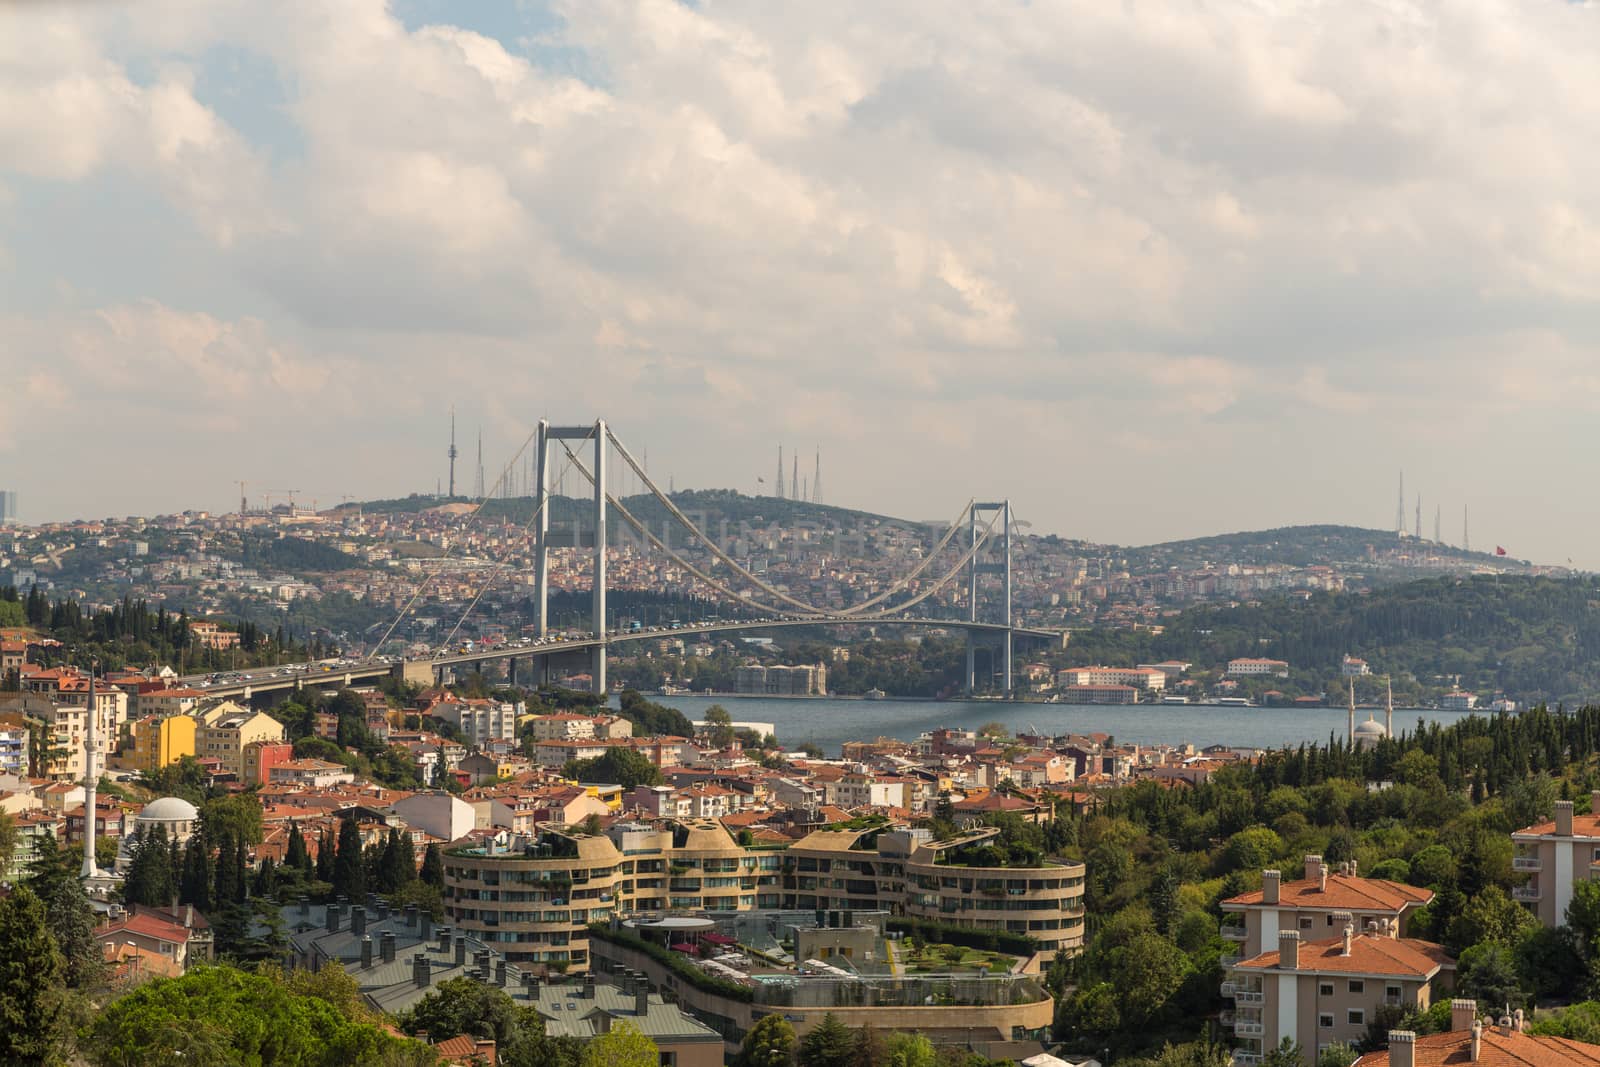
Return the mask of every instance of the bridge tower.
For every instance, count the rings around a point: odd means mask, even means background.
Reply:
[[[1003,528],[998,532],[999,552],[991,548],[995,536],[981,549],[974,551],[968,565],[968,617],[970,622],[991,621],[979,618],[979,575],[984,574],[999,574],[1002,579],[1000,614],[1006,629],[1003,634],[1000,649],[1002,660],[1001,671],[1005,693],[1009,697],[1014,687],[1013,668],[1012,553],[1012,515],[1009,499],[1000,502],[972,503],[968,516],[969,550],[977,547],[980,537],[980,515],[994,516],[997,512]],[[976,688],[976,631],[969,629],[967,633],[965,692],[970,696]]]
[[[607,434],[605,420],[598,420],[591,426],[554,426],[542,418],[538,424],[536,440],[536,466],[535,507],[538,518],[535,527],[535,593],[539,637],[548,636],[548,602],[550,533],[549,528],[551,466],[551,443],[555,441],[594,439],[593,465],[594,487],[593,621],[592,627],[598,641],[594,649],[592,671],[595,693],[604,693],[607,687],[606,554],[606,466]]]

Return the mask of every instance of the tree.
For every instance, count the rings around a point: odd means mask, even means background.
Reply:
[[[732,716],[726,709],[719,705],[713,705],[704,711],[704,721],[707,727],[706,733],[713,744],[720,748],[724,748],[731,744],[735,738]]]
[[[419,876],[421,882],[441,892],[444,888],[444,871],[442,861],[442,854],[437,843],[430,842],[425,851],[424,857]]]
[[[1267,1052],[1262,1058],[1262,1067],[1301,1067],[1303,1054],[1301,1045],[1289,1037],[1284,1037],[1277,1047]]]
[[[885,1042],[885,1067],[936,1067],[938,1060],[936,1049],[928,1038],[920,1034],[905,1032],[896,1032],[888,1037]]]
[[[580,1067],[657,1067],[660,1061],[659,1047],[632,1023],[625,1020],[613,1021],[608,1031],[589,1040],[581,1054]]]
[[[799,1041],[798,1062],[801,1067],[849,1067],[853,1058],[855,1044],[853,1031],[847,1027],[832,1013],[828,1011],[822,1021]]]
[[[443,981],[400,1018],[401,1029],[412,1034],[428,1033],[436,1041],[466,1033],[479,1038],[491,1038],[501,1045],[508,1044],[521,1035],[525,1027],[535,1027],[543,1034],[536,1011],[521,1008],[501,989],[463,977]]]
[[[297,1067],[387,1067],[393,1063],[427,1063],[413,1042],[395,1040],[373,1023],[344,1016],[333,1003],[314,995],[300,995],[268,975],[219,966],[203,966],[176,978],[149,982],[111,1004],[88,1029],[87,1053],[95,1067],[145,1067],[152,1064],[293,1064]]]
[[[99,943],[94,934],[93,912],[79,874],[78,860],[75,853],[58,849],[54,837],[46,835],[37,839],[36,853],[26,885],[45,906],[47,926],[65,961],[66,984],[73,989],[87,989],[96,986],[104,976],[105,964]]]
[[[314,874],[314,870],[308,847],[297,823],[291,821],[289,836],[286,845],[285,866],[300,872],[304,878],[309,879]]]
[[[9,871],[19,838],[16,829],[15,822],[10,813],[0,809],[0,878]]]
[[[1463,952],[1458,960],[1457,985],[1458,995],[1475,999],[1482,1004],[1520,1006],[1525,998],[1515,959],[1510,949],[1503,945],[1491,942],[1472,946]]]
[[[55,1063],[65,1030],[64,1002],[67,966],[50,933],[45,904],[25,886],[0,898],[0,1062],[25,1067]]]
[[[1319,1053],[1316,1062],[1316,1067],[1351,1067],[1358,1055],[1354,1048],[1345,1042],[1334,1042],[1324,1047]]]
[[[168,838],[164,827],[158,824],[143,829],[136,834],[130,852],[130,859],[122,890],[124,901],[129,904],[162,907],[169,906],[178,891],[177,873],[172,868]]]
[[[335,894],[344,896],[352,902],[364,899],[367,888],[367,875],[359,826],[353,817],[346,817],[341,820],[338,836],[338,844],[333,866],[332,881]]]
[[[208,800],[201,810],[200,818],[203,832],[215,842],[224,833],[249,845],[259,844],[263,839],[262,809],[259,800],[252,793],[240,793]]]
[[[586,760],[575,760],[568,763],[562,771],[567,777],[582,781],[618,784],[628,791],[639,785],[657,785],[663,780],[659,769],[643,754],[632,748],[615,747],[598,757]]]
[[[737,1067],[786,1067],[794,1053],[796,1045],[796,1036],[792,1025],[779,1014],[769,1014],[758,1019],[744,1037],[737,1062]]]
[[[328,831],[324,830],[319,836],[319,845],[317,855],[315,859],[315,877],[318,882],[329,883],[333,882],[333,872],[336,852],[334,839]]]

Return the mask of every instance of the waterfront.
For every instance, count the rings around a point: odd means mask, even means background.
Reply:
[[[986,701],[881,700],[674,695],[650,698],[698,720],[710,705],[722,703],[734,719],[774,723],[779,740],[789,748],[810,741],[835,756],[844,740],[869,740],[882,736],[914,740],[920,733],[940,727],[974,729],[991,722],[1000,722],[1013,732],[1038,730],[1046,734],[1104,732],[1119,741],[1145,744],[1190,742],[1200,747],[1216,743],[1263,748],[1327,741],[1330,734],[1344,736],[1347,712],[1339,708],[1287,709],[1173,705],[1096,706]],[[1396,731],[1414,731],[1419,721],[1452,724],[1473,713],[1424,709],[1397,709],[1394,718]],[[1368,711],[1358,708],[1357,721],[1364,721]]]

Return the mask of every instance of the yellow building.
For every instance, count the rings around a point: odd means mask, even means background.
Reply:
[[[201,723],[189,715],[174,715],[160,720],[149,717],[130,724],[133,746],[123,763],[130,768],[153,774],[187,756],[196,757],[197,731]]]

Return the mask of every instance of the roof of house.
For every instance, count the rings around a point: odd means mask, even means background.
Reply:
[[[1305,879],[1283,883],[1280,888],[1278,908],[1359,911],[1387,911],[1398,913],[1408,908],[1427,904],[1433,897],[1433,891],[1397,882],[1329,872],[1325,889],[1317,879]],[[1255,890],[1224,900],[1221,907],[1243,908],[1264,906],[1263,891]]]
[[[1352,937],[1349,954],[1345,954],[1343,937],[1300,943],[1296,970],[1311,973],[1344,973],[1427,978],[1443,967],[1454,967],[1454,961],[1440,945],[1415,939],[1399,939],[1377,934],[1363,934]],[[1247,959],[1238,964],[1237,968],[1256,970],[1279,968],[1281,954],[1276,949]]]
[[[1575,812],[1573,816],[1572,836],[1581,838],[1588,837],[1600,838],[1600,814],[1582,813]],[[1514,831],[1513,837],[1529,837],[1552,836],[1556,834],[1556,824],[1552,821],[1546,821]]]
[[[1471,1031],[1459,1030],[1416,1038],[1413,1053],[1415,1067],[1452,1067],[1471,1064],[1477,1067],[1561,1067],[1600,1064],[1600,1046],[1558,1037],[1503,1031],[1497,1027],[1487,1026],[1482,1030],[1479,1054],[1475,1061],[1471,1054]],[[1387,1050],[1366,1054],[1356,1061],[1357,1067],[1390,1067],[1390,1054]]]

